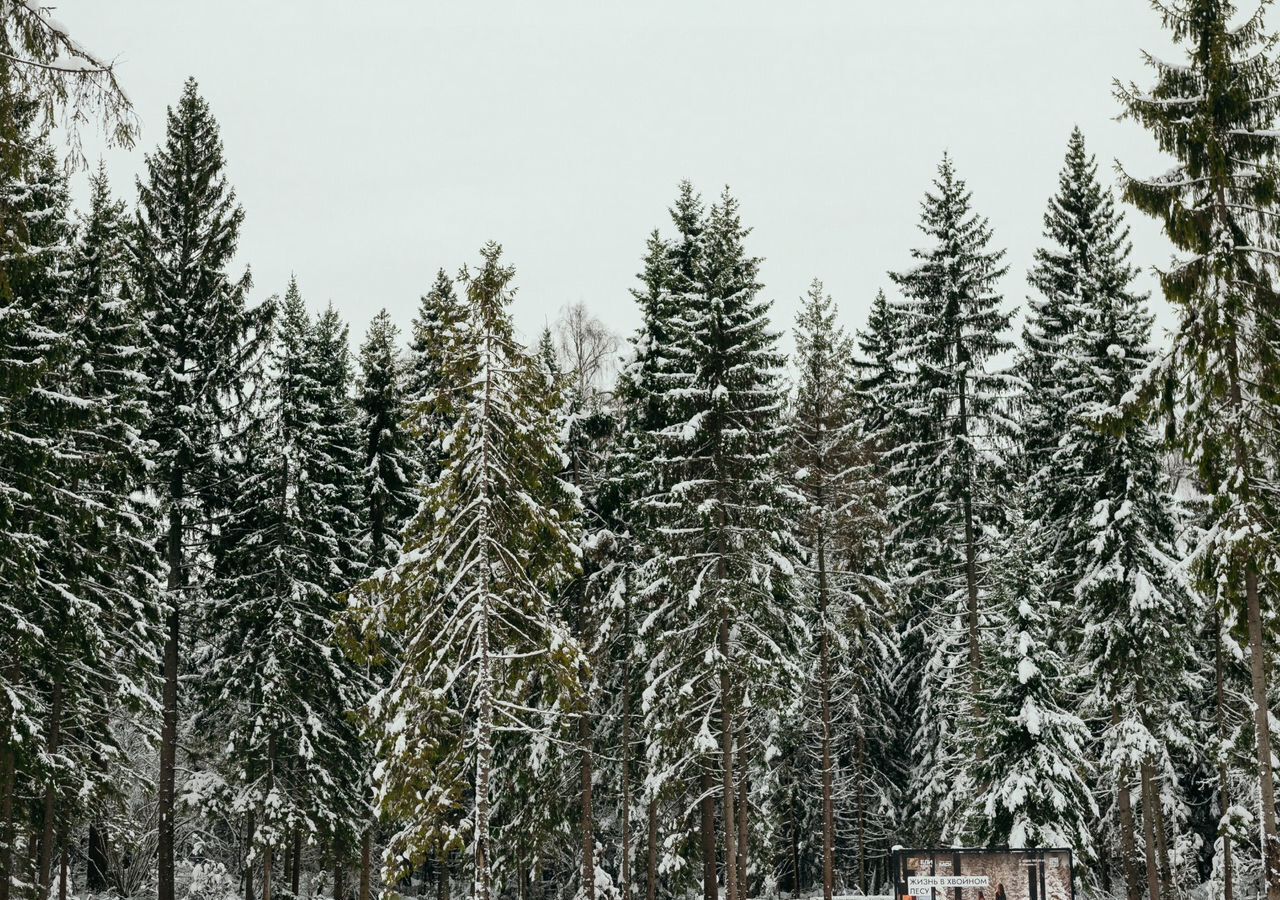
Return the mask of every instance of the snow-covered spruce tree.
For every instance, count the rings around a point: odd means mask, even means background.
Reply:
[[[1179,438],[1212,501],[1210,523],[1201,552],[1211,559],[1210,581],[1230,587],[1210,592],[1238,609],[1248,635],[1258,768],[1258,802],[1269,900],[1280,899],[1280,837],[1277,833],[1267,658],[1273,643],[1263,623],[1276,606],[1262,587],[1272,575],[1276,546],[1273,503],[1274,481],[1268,460],[1277,420],[1276,387],[1280,380],[1280,302],[1275,287],[1277,173],[1275,161],[1279,137],[1273,127],[1280,111],[1280,75],[1273,51],[1276,38],[1264,24],[1265,3],[1243,18],[1230,0],[1171,0],[1155,4],[1168,31],[1185,53],[1185,60],[1170,64],[1147,55],[1157,80],[1150,89],[1119,85],[1116,91],[1126,113],[1150,131],[1160,149],[1177,160],[1173,170],[1151,179],[1124,176],[1124,198],[1162,222],[1166,234],[1185,255],[1160,274],[1162,287],[1180,314],[1172,351],[1164,365],[1167,401],[1180,411]]]
[[[418,312],[412,323],[405,379],[405,392],[407,411],[406,426],[414,438],[424,481],[432,482],[439,473],[444,452],[422,438],[428,436],[441,437],[449,431],[453,415],[440,391],[444,371],[457,349],[453,344],[458,328],[467,316],[465,300],[458,297],[453,280],[441,268],[428,292],[421,297]]]
[[[250,858],[261,858],[263,900],[269,900],[279,873],[272,868],[277,854],[287,854],[296,892],[301,844],[349,842],[359,814],[359,750],[349,712],[361,702],[356,672],[333,644],[334,621],[342,605],[335,594],[345,547],[354,541],[356,528],[339,535],[334,522],[344,522],[346,510],[333,511],[345,499],[333,490],[332,473],[345,463],[332,457],[333,422],[350,413],[344,396],[334,410],[335,396],[324,383],[328,361],[319,354],[321,323],[312,321],[295,281],[290,282],[268,359],[267,383],[259,416],[237,446],[237,494],[217,538],[218,560],[206,615],[209,652],[200,658],[201,676],[210,693],[200,715],[225,743],[226,775],[236,820],[248,821],[254,847]]]
[[[889,302],[881,289],[875,297],[864,330],[857,331],[856,340],[858,353],[854,359],[853,379],[858,400],[857,411],[860,429],[882,455],[896,443],[893,427],[897,400],[895,394],[903,376],[899,355],[902,339],[900,332],[903,317],[898,306]]]
[[[690,830],[684,807],[686,790],[695,773],[676,773],[650,753],[657,746],[644,713],[643,685],[648,652],[640,631],[649,610],[656,606],[664,585],[647,580],[655,573],[645,563],[656,555],[657,520],[647,500],[660,492],[662,473],[655,468],[657,436],[676,421],[675,414],[662,400],[662,392],[676,364],[672,339],[681,311],[670,289],[676,271],[686,268],[703,228],[702,203],[688,182],[683,182],[675,205],[670,211],[678,235],[670,244],[655,230],[647,240],[639,286],[631,291],[640,308],[642,323],[630,341],[632,349],[620,372],[615,391],[618,424],[599,492],[600,525],[585,536],[586,555],[592,565],[590,595],[609,607],[617,651],[620,759],[620,849],[625,868],[619,868],[622,893],[643,883],[646,900],[657,898],[660,878],[667,886],[681,883],[693,873],[684,872]],[[644,817],[642,838],[632,839],[632,769],[636,772],[635,813]],[[631,859],[645,871],[642,879],[628,877]]]
[[[853,343],[837,323],[835,305],[816,279],[809,289],[797,321],[795,363],[800,375],[792,410],[790,460],[798,493],[804,498],[796,528],[808,558],[800,582],[806,594],[814,659],[806,707],[811,716],[807,731],[817,737],[817,766],[821,774],[822,894],[829,900],[837,886],[837,803],[841,806],[840,826],[855,835],[856,861],[841,868],[854,870],[858,890],[866,892],[866,793],[874,778],[866,765],[869,747],[889,732],[888,677],[894,663],[885,608],[889,588],[882,577],[883,489],[875,474],[875,457],[859,428],[853,380]]]
[[[1010,346],[1003,336],[1010,323],[995,286],[1004,273],[1003,251],[990,250],[991,232],[986,220],[971,211],[969,190],[945,155],[933,188],[923,201],[920,227],[930,244],[912,251],[916,267],[891,275],[905,296],[898,306],[900,347],[897,355],[905,371],[894,404],[896,439],[887,452],[894,498],[891,510],[892,537],[909,601],[908,650],[914,634],[915,653],[903,657],[904,668],[922,673],[918,695],[908,699],[917,714],[909,795],[913,798],[917,837],[926,846],[940,839],[963,790],[956,767],[971,749],[956,745],[955,719],[970,712],[961,698],[975,694],[982,672],[980,636],[989,587],[989,562],[1004,521],[1005,445],[1014,426],[1005,416],[1007,381],[988,367]]]
[[[106,807],[120,757],[106,722],[125,702],[136,712],[147,703],[157,635],[146,508],[133,497],[146,463],[138,431],[143,422],[129,314],[121,302],[120,205],[112,203],[101,175],[91,183],[91,208],[77,236],[69,222],[66,178],[45,137],[31,131],[23,138],[32,144],[17,177],[0,179],[0,188],[22,221],[1,269],[6,294],[0,329],[5,348],[3,364],[0,511],[4,529],[3,663],[0,670],[4,701],[0,719],[0,895],[11,890],[49,892],[76,828]],[[34,851],[29,868],[11,856],[21,824]]]
[[[158,151],[146,158],[146,179],[139,182],[139,207],[130,245],[131,276],[143,322],[141,344],[150,418],[145,437],[156,444],[153,488],[159,500],[167,582],[159,779],[158,900],[175,900],[175,787],[184,614],[202,594],[207,572],[203,550],[224,484],[228,454],[224,442],[241,418],[239,394],[259,361],[264,328],[274,309],[269,303],[252,309],[246,301],[250,275],[229,276],[227,269],[234,255],[243,214],[227,181],[218,127],[194,80],[187,80],[177,106],[168,110],[166,139]]]
[[[710,211],[686,267],[675,245],[671,301],[681,309],[668,345],[659,351],[675,361],[660,387],[660,401],[672,411],[675,422],[654,435],[656,493],[645,500],[657,525],[648,581],[660,588],[640,632],[650,656],[646,677],[645,714],[653,745],[649,751],[666,771],[700,779],[692,795],[701,797],[704,889],[709,900],[717,895],[715,860],[722,847],[727,898],[739,900],[749,872],[738,847],[749,834],[738,818],[747,813],[736,790],[752,763],[759,736],[756,708],[766,708],[798,676],[796,656],[803,624],[789,603],[794,560],[798,553],[790,519],[798,499],[777,476],[786,438],[777,336],[768,328],[768,303],[759,298],[758,260],[746,254],[737,201],[726,190]],[[715,806],[718,780],[723,842],[716,842]]]
[[[1072,709],[1070,667],[1055,649],[1057,616],[1047,600],[1049,573],[1044,534],[1036,520],[1023,520],[1016,505],[1011,511],[1012,526],[993,586],[993,616],[997,625],[984,638],[985,664],[978,703],[980,714],[970,720],[965,739],[983,750],[966,760],[975,794],[968,800],[959,831],[970,845],[997,847],[1071,847],[1082,877],[1094,867],[1096,859],[1094,832],[1099,813],[1091,791],[1095,778],[1086,754],[1091,735],[1083,720]]]
[[[1167,896],[1176,888],[1170,883],[1165,820],[1177,788],[1165,775],[1172,750],[1186,746],[1187,697],[1196,688],[1192,641],[1199,612],[1187,590],[1177,549],[1170,488],[1163,466],[1159,441],[1133,404],[1135,388],[1152,362],[1149,340],[1151,321],[1143,300],[1128,289],[1129,269],[1122,252],[1097,273],[1095,284],[1109,284],[1108,289],[1087,289],[1079,302],[1079,321],[1068,350],[1074,365],[1066,431],[1060,440],[1058,475],[1075,486],[1073,509],[1055,523],[1073,566],[1069,587],[1076,619],[1080,624],[1077,671],[1084,694],[1084,711],[1105,724],[1100,770],[1108,775],[1108,791],[1119,816],[1122,866],[1131,891],[1136,893],[1134,800],[1131,787],[1138,780],[1149,890]]]
[[[65,427],[55,416],[67,411],[50,390],[69,349],[65,311],[70,230],[67,218],[66,186],[49,145],[29,129],[21,137],[37,145],[23,163],[0,169],[0,203],[18,227],[6,229],[11,244],[0,264],[3,303],[0,307],[0,340],[4,349],[0,385],[4,428],[0,429],[0,456],[4,473],[0,488],[0,518],[2,543],[0,609],[7,627],[1,629],[0,726],[0,897],[8,900],[11,890],[30,891],[42,878],[21,848],[23,839],[40,833],[41,823],[34,800],[52,788],[59,773],[44,761],[51,704],[50,674],[60,666],[55,617],[68,605],[52,589],[59,574],[44,571],[47,542],[56,534],[64,469],[57,448]]]
[[[1050,199],[1044,219],[1044,246],[1038,249],[1028,278],[1037,295],[1030,298],[1016,369],[1021,382],[1018,402],[1021,424],[1020,463],[1028,482],[1026,516],[1037,523],[1049,566],[1047,601],[1068,610],[1072,608],[1070,589],[1078,562],[1070,556],[1066,533],[1077,500],[1078,480],[1066,475],[1076,461],[1072,457],[1075,447],[1062,445],[1083,390],[1076,338],[1087,309],[1129,291],[1135,271],[1129,263],[1128,231],[1109,192],[1098,182],[1096,161],[1086,150],[1083,135],[1077,127],[1071,134],[1056,194]]]
[[[439,477],[425,485],[422,508],[406,529],[403,557],[386,577],[366,586],[391,608],[387,620],[403,634],[403,661],[375,703],[382,732],[378,776],[381,813],[396,828],[384,857],[387,881],[394,881],[430,856],[471,843],[475,898],[491,898],[491,785],[496,741],[526,742],[574,706],[583,656],[553,609],[550,593],[575,571],[577,498],[558,476],[562,462],[536,364],[515,340],[508,311],[513,270],[501,262],[498,244],[485,246],[480,267],[462,272],[469,314],[447,338],[456,350],[444,367],[437,397],[456,417],[444,436],[423,435],[420,440],[437,443],[446,456]]]
[[[367,531],[364,546],[365,564],[371,572],[393,564],[398,557],[400,532],[417,507],[418,466],[410,451],[411,439],[405,428],[404,365],[397,346],[398,330],[384,308],[373,318],[360,349],[357,396],[363,444],[364,502],[363,517]]]
[[[99,882],[104,874],[105,838],[100,824],[113,820],[127,789],[121,776],[131,768],[112,727],[114,717],[153,713],[160,640],[156,550],[151,506],[143,496],[150,450],[141,437],[147,416],[140,373],[139,328],[135,307],[125,298],[124,205],[112,199],[102,168],[90,180],[89,209],[81,218],[71,250],[65,326],[68,353],[52,387],[62,398],[73,398],[74,415],[63,417],[65,432],[58,451],[66,466],[64,498],[56,539],[50,541],[44,572],[58,587],[52,594],[64,607],[50,627],[66,651],[55,673],[51,694],[57,701],[61,745],[57,749],[68,778],[45,796],[47,844],[60,843],[64,861],[68,843],[77,840],[80,827],[88,822],[91,861],[97,859]]]

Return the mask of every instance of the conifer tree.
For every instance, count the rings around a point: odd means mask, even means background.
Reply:
[[[933,188],[923,201],[920,227],[931,243],[912,252],[916,267],[890,275],[902,290],[899,358],[906,370],[895,408],[900,434],[888,457],[896,495],[892,512],[893,536],[915,607],[910,628],[925,631],[917,640],[924,657],[903,662],[922,674],[912,793],[919,805],[924,839],[937,840],[959,786],[953,781],[959,756],[950,722],[966,710],[955,699],[975,693],[981,673],[980,633],[988,589],[987,570],[993,535],[1003,527],[1001,495],[1006,473],[1002,450],[1013,425],[1005,415],[1006,380],[988,367],[1010,346],[1003,336],[1011,317],[1001,307],[995,284],[1004,275],[1003,252],[990,249],[991,232],[986,220],[971,212],[971,194],[945,155]]]
[[[370,572],[391,565],[398,557],[400,531],[417,508],[418,467],[410,451],[410,437],[403,424],[406,417],[404,367],[397,347],[398,331],[384,308],[372,319],[359,355],[360,370],[357,397],[363,442],[364,506],[363,518],[366,526],[364,558]]]
[[[884,291],[879,290],[874,300],[864,329],[857,332],[856,341],[859,355],[855,357],[853,379],[859,400],[857,408],[861,429],[870,439],[882,454],[892,448],[896,439],[893,430],[896,393],[903,377],[899,355],[902,339],[900,332],[902,321],[901,309],[887,300]]]
[[[243,438],[235,471],[238,491],[219,536],[218,564],[207,613],[212,652],[200,662],[210,694],[200,716],[223,735],[234,810],[251,822],[254,856],[261,855],[263,900],[271,900],[274,855],[291,854],[301,841],[349,839],[356,813],[359,756],[349,712],[359,704],[359,686],[351,666],[333,644],[334,621],[341,607],[336,592],[345,545],[356,535],[337,533],[334,524],[345,520],[331,508],[341,501],[329,478],[335,464],[329,454],[332,422],[347,413],[345,404],[333,410],[334,395],[324,385],[327,362],[318,353],[320,323],[311,320],[295,280],[290,280],[276,337],[272,344],[261,412]]]
[[[738,900],[747,874],[738,850],[747,834],[738,817],[746,812],[737,793],[738,779],[746,773],[757,734],[754,710],[796,676],[797,617],[786,607],[797,550],[790,517],[797,498],[776,478],[785,439],[776,335],[767,328],[768,303],[758,298],[758,260],[747,255],[736,200],[726,191],[712,208],[697,241],[673,245],[671,299],[682,310],[669,344],[658,351],[674,360],[659,399],[673,411],[675,422],[655,435],[657,493],[644,500],[658,522],[650,582],[663,585],[642,631],[651,654],[646,681],[646,718],[667,771],[700,776],[704,889],[709,900],[717,894],[715,866],[714,779],[719,776],[726,896]]]
[[[1056,651],[1055,617],[1047,602],[1048,569],[1042,533],[1028,520],[1020,520],[1016,506],[1011,516],[1014,522],[995,582],[993,618],[999,625],[984,642],[989,662],[984,672],[979,703],[981,714],[972,720],[966,738],[984,751],[966,761],[971,770],[968,781],[979,789],[964,812],[962,832],[973,845],[993,847],[1072,847],[1079,878],[1094,866],[1096,858],[1093,830],[1099,813],[1091,791],[1096,779],[1087,762],[1090,734],[1084,722],[1070,707],[1072,699],[1068,664]]]
[[[1248,634],[1266,897],[1280,900],[1280,837],[1277,833],[1267,658],[1273,644],[1264,625],[1276,605],[1263,593],[1276,543],[1272,505],[1274,485],[1268,459],[1277,417],[1275,394],[1280,366],[1280,324],[1273,270],[1277,249],[1275,216],[1277,132],[1273,126],[1280,111],[1280,73],[1272,52],[1276,37],[1265,28],[1265,3],[1243,18],[1231,0],[1172,0],[1155,4],[1164,26],[1186,56],[1180,63],[1166,63],[1148,54],[1145,59],[1155,71],[1155,84],[1147,91],[1130,84],[1116,86],[1126,114],[1148,130],[1161,150],[1175,158],[1175,168],[1155,178],[1124,176],[1124,198],[1162,223],[1165,233],[1185,255],[1159,274],[1163,290],[1180,313],[1173,348],[1166,365],[1166,399],[1180,411],[1179,438],[1212,500],[1205,548],[1211,581],[1227,588],[1211,592],[1238,609]]]
[[[439,438],[447,432],[452,420],[452,412],[441,393],[443,374],[457,348],[452,343],[459,327],[467,315],[465,304],[458,296],[452,279],[441,268],[428,292],[421,297],[419,308],[411,327],[405,390],[409,430],[419,439],[414,443],[419,454],[424,480],[430,482],[438,475],[444,452],[421,438],[430,435]]]
[[[426,485],[423,506],[408,527],[403,558],[386,578],[369,586],[392,607],[388,618],[403,635],[403,661],[376,702],[382,729],[379,798],[384,816],[397,827],[384,859],[389,877],[398,877],[429,855],[469,840],[474,854],[474,895],[479,900],[491,898],[491,804],[496,740],[518,740],[573,705],[582,655],[553,608],[550,593],[573,572],[578,515],[576,497],[558,477],[561,461],[536,362],[516,342],[508,313],[513,269],[502,264],[498,244],[486,245],[479,268],[462,272],[469,314],[447,338],[452,349],[435,398],[456,417],[443,436],[423,435],[447,455],[437,478]],[[468,812],[469,834],[453,814],[469,797],[475,802]]]
[[[177,749],[184,614],[203,588],[206,572],[201,553],[224,486],[227,435],[237,430],[241,393],[260,356],[261,335],[274,307],[248,305],[249,274],[232,277],[227,270],[235,253],[243,214],[227,181],[218,127],[194,80],[188,80],[176,107],[169,108],[165,143],[146,159],[146,179],[139,182],[139,207],[130,248],[132,276],[143,318],[142,347],[150,417],[146,437],[156,445],[154,484],[160,507],[167,583],[159,778],[158,900],[175,900],[174,882]]]
[[[818,764],[821,775],[822,888],[824,897],[830,900],[836,888],[837,776],[849,772],[840,794],[861,812],[865,806],[864,786],[870,779],[865,764],[868,739],[888,717],[881,675],[891,669],[883,606],[888,588],[878,570],[882,561],[878,536],[883,532],[881,489],[874,471],[874,457],[859,430],[852,378],[853,344],[836,321],[835,305],[816,279],[810,287],[797,322],[795,358],[800,371],[791,429],[793,476],[803,500],[797,530],[806,551],[805,582],[817,651],[812,680],[816,696],[805,705],[817,708]],[[859,890],[865,890],[865,821],[849,822],[858,837]],[[852,757],[853,766],[843,766],[841,757]]]

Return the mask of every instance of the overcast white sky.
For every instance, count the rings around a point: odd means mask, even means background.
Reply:
[[[517,271],[516,323],[530,335],[568,302],[583,300],[617,331],[628,334],[638,321],[630,295],[648,231],[663,225],[679,178],[690,177],[709,198],[727,183],[739,197],[779,328],[790,329],[800,296],[813,276],[823,278],[851,328],[858,326],[887,269],[908,266],[921,197],[944,150],[949,149],[1012,267],[1004,285],[1010,306],[1023,303],[1026,273],[1072,125],[1079,123],[1109,182],[1117,159],[1137,173],[1167,168],[1137,124],[1117,121],[1112,78],[1148,80],[1138,50],[1170,51],[1146,0],[786,0],[419,2],[415,0],[56,0],[55,13],[90,50],[116,59],[144,126],[137,149],[104,154],[117,192],[132,200],[143,157],[162,139],[166,108],[193,74],[221,123],[229,171],[247,215],[241,248],[260,297],[282,291],[292,270],[314,308],[332,299],[359,337],[373,312],[385,305],[404,327],[438,266],[453,271],[490,238],[501,241]],[[1163,263],[1171,252],[1157,228],[1130,215],[1139,263]]]

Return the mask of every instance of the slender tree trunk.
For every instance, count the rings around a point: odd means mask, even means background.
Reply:
[[[866,867],[866,802],[864,781],[866,764],[865,743],[865,734],[859,733],[856,744],[856,767],[855,776],[856,782],[857,816],[858,872],[859,891],[864,894],[867,890]]]
[[[449,884],[450,880],[449,859],[447,855],[442,860],[439,869],[437,891],[437,896],[438,900],[449,900]]]
[[[299,897],[300,881],[301,857],[302,844],[300,831],[295,828],[292,838],[292,843],[290,865],[290,889],[294,898]]]
[[[263,881],[262,896],[263,900],[272,900],[273,890],[273,871],[274,843],[268,843],[264,849],[263,860]],[[276,739],[274,734],[268,737],[267,764],[267,789],[266,794],[270,796],[274,788],[274,769],[276,757]]]
[[[733,748],[735,721],[732,691],[732,681],[728,668],[730,657],[729,626],[726,614],[722,614],[718,630],[718,644],[722,659],[720,677],[721,707],[721,734],[722,800],[724,823],[726,900],[739,900],[737,870],[737,853],[734,770],[734,752]]]
[[[655,794],[648,802],[647,817],[647,849],[646,872],[646,900],[657,900],[657,867],[658,845],[658,799]]]
[[[14,826],[14,800],[16,773],[15,753],[10,743],[11,727],[6,720],[5,745],[0,754],[0,900],[9,900],[12,881],[13,846],[16,836]]]
[[[371,900],[371,876],[372,854],[372,825],[363,830],[361,845],[361,860],[359,894],[359,900]]]
[[[58,894],[59,900],[67,900],[69,875],[69,860],[67,843],[64,835],[60,843],[59,883]]]
[[[631,900],[632,887],[630,814],[631,810],[630,779],[631,739],[630,732],[630,697],[631,687],[629,662],[630,652],[629,647],[622,668],[622,694],[621,775],[621,839],[622,851],[620,867],[621,873],[621,900]],[[624,633],[629,635],[629,625],[624,624]]]
[[[1161,900],[1163,892],[1158,868],[1155,806],[1157,802],[1153,796],[1149,774],[1150,765],[1144,760],[1140,768],[1142,804],[1142,814],[1144,834],[1144,850],[1149,900]]]
[[[583,713],[580,719],[579,734],[581,745],[581,790],[582,890],[584,900],[595,900],[595,865],[593,799],[592,795],[593,785],[592,735],[589,720],[589,710],[584,706]]]
[[[715,812],[714,779],[710,771],[704,768],[702,772],[700,784],[701,794],[700,806],[701,810],[701,843],[702,847],[704,900],[718,900],[717,869],[717,858]]]
[[[42,896],[48,897],[52,887],[53,865],[59,849],[56,843],[57,833],[56,822],[58,810],[56,785],[52,781],[46,786],[43,803],[43,823],[39,865],[39,882]],[[55,678],[52,686],[46,751],[52,759],[60,751],[63,688],[60,678]]]
[[[834,831],[832,734],[831,717],[830,653],[827,623],[828,597],[825,545],[825,536],[820,525],[817,543],[819,619],[819,689],[821,702],[822,732],[821,740],[822,764],[823,865],[823,900],[832,900],[834,888]]]
[[[1125,881],[1127,900],[1139,900],[1141,894],[1136,866],[1136,825],[1133,812],[1130,785],[1131,772],[1123,770],[1118,773],[1117,805],[1120,822],[1120,837],[1122,869]],[[1118,707],[1113,707],[1111,719],[1113,726],[1119,723],[1120,715]]]
[[[1161,793],[1154,767],[1149,764],[1147,776],[1151,798],[1153,802],[1152,813],[1156,837],[1157,860],[1161,877],[1161,892],[1163,897],[1170,898],[1174,895],[1174,883],[1168,846],[1166,821]]]
[[[158,789],[157,900],[175,900],[175,871],[176,757],[178,722],[178,676],[180,645],[180,610],[183,602],[182,591],[185,581],[182,504],[184,491],[181,475],[175,475],[171,489],[171,505],[166,548],[168,605],[163,656],[162,710]]]
[[[1277,837],[1274,778],[1272,760],[1269,702],[1266,669],[1266,649],[1261,614],[1258,578],[1252,560],[1245,563],[1246,596],[1251,665],[1251,682],[1254,708],[1260,795],[1262,816],[1267,900],[1280,900],[1280,844]]]
[[[1215,709],[1218,744],[1219,808],[1221,821],[1225,821],[1230,805],[1230,787],[1226,746],[1227,736],[1225,713],[1226,704],[1225,691],[1225,668],[1222,650],[1222,626],[1220,613],[1215,603],[1214,610],[1215,666]],[[1233,852],[1230,834],[1224,829],[1221,833],[1222,850],[1223,900],[1234,900],[1233,873]]]
[[[979,597],[976,558],[977,554],[973,502],[972,470],[967,475],[963,498],[964,529],[965,539],[965,566],[967,597],[967,624],[971,689],[976,699],[980,684],[981,659],[979,625]],[[967,380],[962,376],[959,392],[959,425],[962,434],[967,435]],[[981,755],[983,749],[979,746],[977,750]]]
[[[489,846],[490,776],[492,765],[492,690],[489,651],[488,618],[488,588],[486,584],[478,623],[479,667],[477,744],[475,866],[474,900],[490,900]],[[488,573],[487,553],[481,571]]]
[[[243,867],[244,879],[244,892],[245,900],[254,900],[255,894],[253,865],[252,860],[255,836],[255,816],[251,811],[247,818],[247,834]]]
[[[91,893],[102,893],[107,889],[109,864],[108,851],[105,832],[99,823],[95,820],[89,824],[87,839],[87,859],[86,886]]]
[[[740,722],[738,732],[737,764],[739,768],[738,785],[738,798],[735,810],[738,822],[737,861],[738,885],[739,897],[743,900],[750,897],[749,861],[750,831],[750,775],[748,767],[749,757],[746,747],[746,726]]]
[[[264,847],[262,866],[263,879],[262,886],[262,896],[263,900],[272,900],[273,889],[273,867],[274,847],[271,845]]]
[[[799,804],[796,788],[793,784],[790,807],[791,819],[791,842],[793,877],[793,899],[798,900],[801,892],[801,876],[799,842],[800,844],[798,813]]]
[[[344,868],[341,854],[336,840],[333,847],[333,900],[345,900]],[[265,896],[263,900],[269,900]]]

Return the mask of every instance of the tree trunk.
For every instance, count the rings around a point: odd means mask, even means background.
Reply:
[[[333,900],[345,900],[345,887],[343,873],[344,869],[341,855],[336,840],[333,847]]]
[[[738,729],[738,737],[737,764],[740,770],[738,778],[738,797],[735,811],[738,820],[737,861],[738,887],[739,897],[745,900],[749,897],[749,835],[750,775],[748,769],[749,754],[746,749],[746,727],[740,723]]]
[[[1127,771],[1123,770],[1118,773],[1118,791],[1117,802],[1120,824],[1121,863],[1125,881],[1127,900],[1140,900],[1140,889],[1138,876],[1135,864],[1136,856],[1136,846],[1135,842],[1136,828],[1132,806],[1130,783],[1131,774]],[[1111,720],[1114,727],[1120,720],[1119,707],[1113,707]]]
[[[488,588],[486,584],[478,625],[479,652],[476,797],[474,900],[490,900],[489,846],[490,776],[492,764],[492,689],[490,668],[488,623],[489,609]],[[487,573],[489,569],[486,551],[481,571]]]
[[[856,749],[856,767],[855,771],[857,808],[858,879],[859,889],[861,893],[865,894],[867,890],[866,867],[866,800],[864,790],[865,767],[866,763],[865,756],[865,735],[860,733],[857,738]]]
[[[87,868],[86,877],[88,890],[92,893],[103,893],[107,890],[109,865],[108,850],[105,832],[99,823],[95,820],[89,824],[87,842]]]
[[[371,900],[372,829],[371,825],[363,831],[361,845],[361,860],[359,894],[359,900]]]
[[[254,900],[255,894],[254,869],[252,860],[254,847],[256,825],[254,813],[250,812],[247,817],[245,855],[243,866],[244,880],[244,892],[245,900]]]
[[[272,900],[273,865],[274,847],[269,845],[264,848],[262,867],[263,876],[262,889],[262,896],[263,900]],[[338,900],[336,893],[335,900]]]
[[[449,866],[449,856],[446,854],[441,861],[439,869],[437,892],[438,900],[449,900],[450,891],[449,890],[450,875]]]
[[[15,753],[10,743],[10,729],[6,726],[6,743],[0,755],[0,900],[9,900],[12,880],[13,844],[16,838],[13,815],[16,772]]]
[[[732,680],[728,670],[730,655],[728,615],[722,613],[718,630],[718,645],[722,658],[720,675],[721,711],[721,734],[722,802],[724,823],[726,900],[738,900],[736,818],[735,814],[734,753],[733,747],[735,723],[732,690]]]
[[[39,883],[42,896],[48,897],[52,889],[53,863],[58,854],[56,821],[58,810],[56,784],[51,781],[46,787],[43,803],[43,823],[39,865]],[[63,688],[60,678],[55,678],[52,688],[46,749],[51,760],[59,753]]]
[[[1227,753],[1227,733],[1225,715],[1226,706],[1225,691],[1225,667],[1222,650],[1222,626],[1220,612],[1215,602],[1213,609],[1215,649],[1215,711],[1218,746],[1217,750],[1218,760],[1220,822],[1225,821],[1230,805],[1230,792]],[[1233,900],[1233,854],[1230,834],[1225,829],[1221,832],[1222,848],[1223,900]]]
[[[1152,814],[1156,837],[1157,857],[1161,878],[1161,892],[1163,897],[1172,898],[1174,894],[1174,884],[1167,838],[1167,830],[1164,809],[1160,790],[1154,767],[1148,765],[1148,778],[1150,794],[1153,801]]]
[[[631,686],[629,666],[630,650],[628,649],[622,668],[622,698],[621,773],[621,864],[621,900],[631,900],[631,844],[630,821],[631,802],[630,791],[630,700]],[[625,626],[624,633],[630,633]]]
[[[656,795],[649,799],[647,814],[647,849],[646,872],[646,900],[657,900],[657,866],[658,844],[658,800]]]
[[[799,823],[797,813],[799,803],[795,786],[793,784],[790,808],[791,816],[791,843],[793,875],[793,896],[796,900],[800,897],[801,887],[800,853],[799,848]]]
[[[58,896],[59,900],[67,900],[68,891],[69,869],[69,865],[68,850],[65,835],[64,835],[60,845],[59,883]]]
[[[157,900],[175,900],[175,872],[176,756],[178,721],[178,676],[180,645],[180,609],[183,602],[182,591],[185,581],[182,508],[183,490],[181,476],[175,476],[171,490],[171,505],[166,548],[168,605],[163,656],[162,710],[158,789]]]
[[[980,684],[981,659],[979,625],[979,596],[977,579],[976,548],[976,539],[973,506],[973,471],[968,474],[963,495],[964,530],[965,538],[965,566],[967,597],[967,624],[971,689],[973,693],[972,701],[977,697]],[[967,400],[966,393],[967,381],[962,374],[959,391],[959,425],[962,434],[967,435]],[[983,749],[979,746],[976,751],[981,754]]]
[[[825,551],[825,536],[820,526],[817,542],[819,622],[819,688],[821,703],[822,729],[821,740],[822,768],[823,864],[823,900],[832,900],[834,887],[834,844],[833,763],[831,747],[830,652],[827,626],[828,590]]]
[[[302,841],[300,832],[295,828],[292,838],[291,858],[289,866],[290,870],[290,890],[294,898],[299,897]]]
[[[1149,900],[1160,900],[1163,892],[1157,861],[1155,804],[1149,776],[1150,765],[1144,760],[1140,768],[1143,825],[1144,833],[1144,849]]]
[[[1252,561],[1247,561],[1245,571],[1248,627],[1251,664],[1251,682],[1254,708],[1260,795],[1263,831],[1267,900],[1280,900],[1280,844],[1277,837],[1274,778],[1272,759],[1269,706],[1266,670],[1266,651],[1261,614],[1258,578]]]
[[[701,814],[701,841],[703,861],[703,876],[704,900],[718,900],[714,782],[711,772],[704,768],[700,779],[701,798],[700,802]]]
[[[589,710],[584,708],[579,727],[579,736],[581,744],[581,812],[582,892],[584,900],[595,900],[594,823],[592,801],[593,777],[592,738],[589,720]]]

